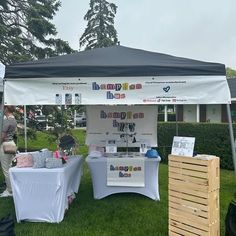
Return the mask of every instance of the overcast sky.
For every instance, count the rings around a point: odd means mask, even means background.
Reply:
[[[118,33],[118,39],[121,45],[136,48],[183,57],[212,62],[218,62],[223,64],[236,70],[236,0],[107,0],[114,3],[118,6],[117,13],[115,17],[115,27]],[[57,28],[59,37],[69,42],[70,46],[74,49],[79,50],[79,39],[83,33],[87,23],[83,18],[89,8],[89,4],[90,0],[61,0],[62,6],[53,21]]]

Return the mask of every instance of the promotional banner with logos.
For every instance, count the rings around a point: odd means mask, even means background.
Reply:
[[[145,187],[144,160],[144,158],[107,158],[107,186],[120,186],[139,187]]]
[[[146,77],[89,77],[76,78],[72,77],[62,78],[45,78],[7,79],[5,83],[5,105],[59,105],[63,104],[72,105],[76,105],[81,104],[86,105],[107,104],[111,105],[116,104],[191,104],[225,104],[230,103],[230,94],[227,82],[224,76],[155,76],[157,77],[148,76]]]
[[[126,106],[128,105],[110,106],[104,106],[98,105],[96,106],[87,106],[86,113],[87,119],[86,144],[89,145],[95,144],[101,146],[106,146],[107,143],[116,145],[119,147],[139,147],[143,143],[147,143],[151,146],[157,146],[157,106],[149,105],[144,106],[140,105]]]

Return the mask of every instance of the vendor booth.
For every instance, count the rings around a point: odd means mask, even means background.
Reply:
[[[9,105],[87,105],[87,144],[95,148],[90,150],[87,160],[93,180],[94,197],[98,199],[116,192],[136,192],[157,200],[159,199],[158,184],[158,169],[160,158],[150,159],[144,156],[143,148],[158,147],[156,120],[157,112],[156,106],[160,104],[229,104],[231,100],[225,73],[225,66],[222,64],[205,62],[120,46],[114,46],[107,48],[95,49],[57,57],[7,66],[4,82],[4,104]],[[143,171],[135,173],[128,171],[117,176],[116,167],[134,166]],[[139,148],[139,152],[130,154],[128,150],[130,146]],[[116,151],[118,147],[127,148],[123,154]]]
[[[94,197],[95,199],[99,199],[115,193],[130,192],[142,194],[154,200],[159,200],[158,172],[159,168],[160,156],[156,156],[152,158],[145,157],[148,147],[157,147],[157,107],[152,105],[144,105],[127,106],[123,105],[115,106],[106,106],[98,105],[96,106],[87,106],[87,117],[88,121],[87,128],[86,143],[90,148],[89,155],[86,159],[92,176]],[[139,150],[135,152],[129,152],[130,148],[135,148]],[[123,148],[123,152],[118,152],[118,150]]]

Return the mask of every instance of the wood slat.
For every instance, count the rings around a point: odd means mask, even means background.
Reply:
[[[203,211],[209,211],[209,207],[208,205],[204,205],[197,203],[182,199],[176,198],[178,197],[169,196],[169,202],[172,202],[186,206],[189,206],[190,207],[199,209]]]
[[[180,190],[178,186],[174,185],[169,183],[168,188],[170,190],[176,191],[184,193],[198,197],[207,198],[209,197],[209,193],[207,192],[202,192],[195,190],[184,188],[183,188]]]
[[[189,236],[198,236],[200,235],[184,230],[183,230],[179,228],[170,226],[170,231],[173,232],[174,232],[180,235]]]
[[[197,234],[198,235],[202,235],[200,236],[207,235],[208,235],[208,232],[206,231],[204,231],[198,228],[193,227],[182,222],[176,221],[171,219],[169,222],[169,225],[173,227],[177,227],[187,231],[193,232]]]
[[[169,234],[167,235],[172,236],[181,236],[181,235],[174,232],[169,231]]]
[[[172,202],[169,202],[169,208],[170,208],[184,212],[189,213],[195,216],[199,216],[204,218],[208,218],[208,212],[206,211],[202,211],[201,209],[187,206]]]
[[[208,172],[208,167],[206,166],[194,165],[191,163],[186,163],[178,162],[170,161],[169,164],[169,166],[173,167],[177,167],[178,168],[191,170],[203,172]]]
[[[206,225],[195,221],[191,218],[184,217],[181,215],[176,215],[172,213],[169,213],[170,220],[171,219],[176,220],[180,220],[181,222],[185,222],[186,225],[189,225],[199,229],[205,231],[209,232],[209,225]]]
[[[193,220],[197,223],[207,226],[209,226],[209,220],[207,218],[199,217],[201,216],[196,216],[190,213],[185,212],[178,210],[172,208],[171,211],[172,214],[179,215],[179,216],[187,218]]]
[[[198,159],[191,157],[183,157],[179,156],[169,155],[168,158],[169,161],[184,163],[189,163],[198,165],[207,166],[209,165],[209,161],[208,160],[204,160]]]
[[[181,199],[187,200],[198,203],[203,205],[207,205],[208,204],[208,200],[209,199],[205,198],[200,197],[187,194],[179,192],[173,191],[174,190],[169,190],[169,196],[171,196]]]
[[[185,189],[185,188],[197,191],[206,192],[208,192],[209,188],[208,186],[201,185],[193,183],[183,181],[169,178],[169,184],[176,185],[181,191],[181,189]]]
[[[180,174],[173,172],[170,170],[169,173],[169,178],[183,180],[183,181],[193,183],[202,185],[209,186],[209,181],[206,179],[199,178],[190,176],[185,176],[187,175]]]
[[[169,171],[179,174],[185,175],[187,176],[191,176],[201,178],[208,179],[208,173],[204,172],[195,171],[191,170],[182,169],[174,167],[170,167],[169,165]]]

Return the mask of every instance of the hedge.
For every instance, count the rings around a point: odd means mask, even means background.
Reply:
[[[178,136],[192,137],[196,137],[195,143],[195,147],[194,151],[200,154],[204,154],[215,155],[220,157],[221,168],[233,170],[233,164],[231,147],[229,129],[228,124],[222,123],[217,124],[209,123],[188,123],[178,122]],[[162,162],[167,163],[168,161],[168,156],[171,152],[171,149],[173,138],[176,134],[176,122],[159,122],[157,130],[158,142],[158,151],[162,158]],[[37,132],[37,137],[33,139],[28,141],[28,150],[38,150],[47,147],[51,150],[55,150],[56,146],[55,142],[51,144],[48,139],[48,134],[44,134],[41,132]],[[78,130],[74,129],[76,130],[72,130],[72,135],[77,139],[80,146],[79,151],[80,154],[87,154],[87,148],[85,145],[85,140],[86,130]],[[19,148],[23,150],[24,148],[24,141],[22,137],[19,137]],[[233,124],[235,139],[236,137],[236,124]]]
[[[194,151],[198,154],[204,154],[215,155],[220,157],[220,162],[221,168],[233,170],[233,164],[231,146],[229,130],[228,124],[224,123],[215,124],[211,123],[183,123],[181,122],[177,124],[178,130],[178,136],[195,137],[195,146]],[[160,122],[157,129],[158,143],[158,150],[162,158],[162,162],[168,162],[168,156],[171,152],[171,149],[173,138],[176,134],[176,123],[166,122]],[[234,135],[236,138],[236,124],[233,124]]]

